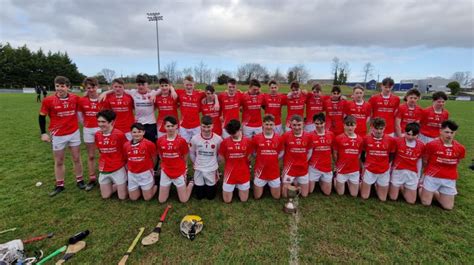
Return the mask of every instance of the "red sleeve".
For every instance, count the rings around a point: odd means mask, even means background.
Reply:
[[[49,115],[49,102],[50,102],[49,98],[45,98],[47,99],[43,99],[42,104],[40,109],[40,113],[47,115]]]
[[[283,152],[284,146],[283,137],[279,137],[278,140],[279,141],[278,143],[277,150],[279,154],[282,150]]]
[[[311,135],[307,135],[306,140],[307,138],[308,144],[306,150],[307,148],[307,152],[311,150],[313,147],[312,137]]]
[[[254,146],[252,142],[254,142],[249,140],[247,142],[247,156],[252,154],[254,151]]]
[[[459,158],[460,160],[465,158],[465,151],[466,151],[464,147],[461,145],[459,145],[460,150],[460,154]]]
[[[389,153],[395,153],[397,149],[397,146],[395,138],[390,138],[391,142],[391,147]]]
[[[157,153],[161,158],[162,153],[162,149],[160,147],[160,139],[157,139],[156,144],[156,149]]]
[[[288,98],[286,94],[281,94],[281,104],[283,105],[287,105],[287,102]]]
[[[225,149],[226,141],[224,141],[226,140],[222,141],[219,147],[218,154],[225,157]]]
[[[148,150],[151,156],[153,157],[157,156],[157,150],[155,144],[151,142],[148,142]]]
[[[122,146],[122,150],[123,156],[125,160],[128,160],[128,145],[127,147],[128,142],[125,142]]]
[[[111,109],[111,108],[109,100],[109,95],[107,95],[105,99],[101,105],[101,110],[104,109]]]
[[[183,157],[187,155],[189,152],[189,147],[186,141],[182,138],[180,140],[180,150],[181,154]]]

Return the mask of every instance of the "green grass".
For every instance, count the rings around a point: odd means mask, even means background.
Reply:
[[[117,263],[137,233],[139,227],[146,227],[145,235],[155,226],[165,206],[154,201],[122,202],[117,199],[101,200],[98,188],[90,192],[80,191],[75,187],[69,154],[67,158],[66,191],[54,198],[50,198],[47,194],[53,187],[53,160],[50,145],[40,142],[37,121],[39,105],[35,101],[35,95],[9,94],[0,94],[0,142],[0,230],[15,227],[19,230],[0,235],[1,243],[17,238],[25,238],[49,232],[56,232],[54,238],[28,245],[27,250],[43,249],[46,254],[65,244],[68,237],[79,231],[87,229],[92,231],[87,240],[87,248],[76,255],[70,262],[74,264],[108,264]],[[460,175],[455,210],[445,211],[437,207],[424,207],[420,204],[409,205],[401,201],[381,203],[375,198],[364,201],[346,196],[331,195],[327,197],[318,192],[300,200],[300,221],[298,225],[300,263],[453,263],[472,264],[474,260],[474,173],[467,168],[474,153],[474,138],[472,134],[472,111],[474,103],[449,101],[447,106],[452,118],[461,125],[457,138],[468,150],[467,157],[459,166]],[[292,217],[282,212],[283,200],[275,201],[266,194],[264,199],[257,201],[251,199],[246,203],[234,202],[229,205],[224,204],[220,198],[213,201],[191,199],[187,204],[180,204],[174,191],[169,201],[173,206],[163,227],[163,232],[159,243],[148,247],[138,245],[128,260],[132,264],[171,263],[210,263],[283,264],[288,263],[290,256],[289,248],[291,243],[289,222]],[[205,228],[195,241],[191,242],[180,235],[178,225],[182,217],[187,214],[198,214],[204,219]],[[45,183],[40,188],[34,187],[37,180]]]

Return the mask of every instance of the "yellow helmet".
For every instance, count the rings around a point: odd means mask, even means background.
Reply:
[[[203,222],[201,217],[196,215],[187,215],[181,220],[180,227],[181,234],[191,240],[194,240],[196,235],[203,230]]]

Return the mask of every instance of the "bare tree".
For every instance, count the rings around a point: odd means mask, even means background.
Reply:
[[[182,72],[181,70],[183,76],[185,76],[192,75],[193,73],[193,69],[190,67],[186,67],[188,68],[183,68]]]
[[[212,70],[202,61],[200,61],[200,63],[194,67],[194,75],[198,83],[210,83],[210,82],[212,78]]]
[[[332,67],[331,74],[333,75],[338,73],[341,66],[341,62],[339,58],[338,57],[334,57],[332,60]]]
[[[252,79],[264,80],[266,75],[268,75],[268,72],[266,68],[257,63],[249,63],[242,65],[238,68],[237,72],[237,76],[239,80],[239,81],[243,81],[247,83]]]
[[[275,72],[271,75],[271,79],[272,79],[278,82],[279,83],[283,83],[287,81],[284,75],[280,72],[279,68],[276,68]]]
[[[472,81],[471,72],[469,71],[462,72],[458,71],[460,72],[455,72],[450,78],[458,82],[461,86],[462,87],[469,87],[473,84],[471,84]]]
[[[298,64],[288,69],[288,73],[292,72],[295,80],[299,82],[300,83],[304,83],[309,79],[310,75],[308,71],[304,65],[302,64]]]
[[[105,69],[102,69],[100,73],[97,75],[103,75],[107,82],[108,83],[110,84],[115,77],[116,72],[113,70],[107,68],[103,68]]]
[[[177,62],[175,61],[173,61],[165,65],[164,70],[162,71],[165,77],[166,77],[173,83],[177,81]]]
[[[364,84],[367,89],[367,79],[372,77],[373,75],[374,68],[372,64],[369,62],[368,62],[364,65],[363,69],[364,77]]]

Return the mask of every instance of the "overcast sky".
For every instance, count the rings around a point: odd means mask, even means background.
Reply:
[[[252,62],[260,63],[272,72],[277,68],[283,71],[296,64],[305,64],[313,78],[331,78],[331,59],[336,56],[349,63],[351,71],[350,81],[363,81],[362,68],[367,61],[375,65],[374,78],[392,75],[396,80],[440,76],[448,77],[455,71],[474,71],[474,13],[472,0],[329,0],[282,1],[278,0],[218,1],[156,1],[72,0],[66,1],[0,0],[0,42],[8,42],[15,46],[26,44],[29,48],[57,51],[66,51],[85,75],[94,75],[104,68],[114,69],[118,74],[156,73],[156,40],[155,25],[147,20],[146,12],[159,11],[165,19],[159,22],[161,67],[172,61],[176,61],[178,68],[193,66],[202,61],[212,68],[234,72],[240,64]]]

